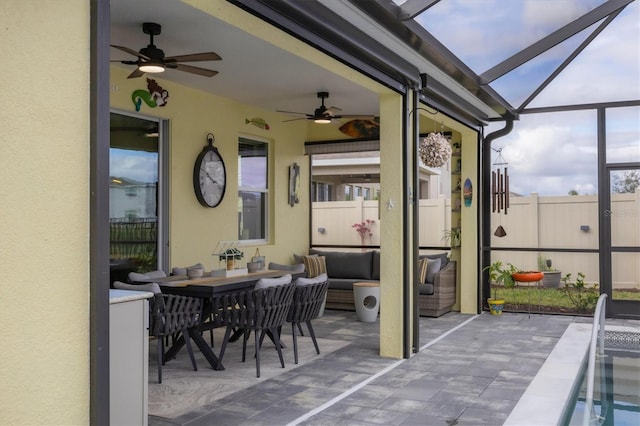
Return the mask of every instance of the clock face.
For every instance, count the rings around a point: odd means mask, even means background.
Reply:
[[[224,163],[222,159],[215,148],[203,150],[197,158],[194,169],[194,187],[198,201],[204,206],[209,207],[214,207],[220,204],[224,195],[226,186],[226,173]]]

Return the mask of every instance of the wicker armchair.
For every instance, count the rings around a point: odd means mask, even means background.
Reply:
[[[192,297],[162,294],[157,283],[135,285],[115,281],[113,287],[118,289],[150,291],[154,293],[154,298],[150,300],[149,309],[150,320],[149,335],[157,338],[157,349],[158,383],[162,383],[162,366],[165,362],[164,353],[165,337],[172,336],[182,333],[194,371],[198,371],[191,343],[189,328],[199,325],[202,309],[201,299]]]
[[[438,317],[450,311],[456,300],[456,261],[449,261],[445,267],[435,274],[433,286],[433,294],[429,295],[420,294],[418,298],[418,304],[420,316],[434,317]]]
[[[297,338],[296,329],[301,328],[300,324],[304,322],[307,326],[317,353],[320,354],[320,352],[312,325],[311,320],[315,319],[319,316],[321,307],[324,302],[325,297],[329,284],[327,274],[322,274],[314,278],[298,278],[296,282],[292,305],[287,316],[287,322],[291,322],[293,340],[295,364],[298,364]]]
[[[219,298],[222,315],[221,319],[226,328],[218,359],[222,364],[224,353],[232,331],[236,327],[244,330],[242,362],[246,361],[246,344],[251,331],[254,331],[256,354],[256,375],[260,378],[260,349],[266,333],[270,333],[277,349],[281,365],[284,369],[284,363],[279,336],[279,330],[286,320],[292,302],[294,287],[291,282],[292,278],[289,273],[280,278],[262,279],[257,282],[254,289],[224,295]]]

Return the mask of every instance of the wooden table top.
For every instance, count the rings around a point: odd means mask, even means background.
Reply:
[[[171,276],[163,278],[151,279],[149,281],[158,283],[164,287],[173,287],[200,286],[217,286],[244,282],[249,281],[256,281],[262,278],[268,278],[279,277],[288,273],[288,271],[276,270],[260,270],[262,271],[253,272],[241,275],[228,277],[216,276],[205,276],[198,278],[190,279],[186,276]]]

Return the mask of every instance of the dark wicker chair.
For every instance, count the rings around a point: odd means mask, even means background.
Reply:
[[[254,330],[256,353],[255,351],[257,377],[260,377],[260,350],[265,334],[269,333],[273,339],[278,353],[281,365],[284,369],[284,364],[278,330],[285,323],[292,301],[294,289],[289,273],[280,278],[260,279],[254,289],[229,294],[222,296],[219,301],[222,309],[222,320],[226,328],[218,359],[221,364],[232,329],[237,328],[244,330],[242,362],[246,361],[246,346],[250,333]]]
[[[287,316],[287,322],[291,322],[293,340],[295,364],[298,364],[297,337],[296,331],[301,328],[301,323],[305,322],[318,355],[320,352],[312,325],[311,320],[316,319],[319,315],[329,284],[327,274],[322,274],[314,278],[298,278],[295,284],[295,288],[292,305]]]
[[[136,285],[123,283],[115,281],[114,288],[119,289],[145,291],[150,291],[154,293],[154,298],[150,299],[149,310],[150,319],[149,330],[149,335],[157,338],[158,383],[162,383],[162,366],[165,362],[164,349],[165,337],[171,336],[175,337],[180,333],[182,333],[194,371],[198,371],[190,339],[189,328],[199,325],[202,309],[201,299],[192,297],[162,294],[158,285],[154,283]]]

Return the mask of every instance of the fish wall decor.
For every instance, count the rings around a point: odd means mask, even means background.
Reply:
[[[249,119],[245,119],[245,124],[251,124],[259,128],[266,130],[270,130],[270,126],[268,125],[264,119],[257,117]]]

